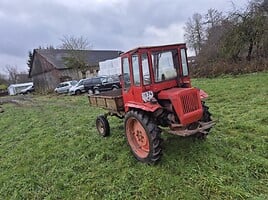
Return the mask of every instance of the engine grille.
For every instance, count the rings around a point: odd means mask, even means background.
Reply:
[[[182,104],[183,109],[183,113],[186,114],[194,111],[200,109],[199,106],[198,98],[197,93],[187,93],[189,94],[185,94],[181,96],[180,97]]]

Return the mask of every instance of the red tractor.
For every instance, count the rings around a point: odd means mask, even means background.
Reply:
[[[116,116],[124,120],[124,124],[125,134],[129,145],[134,155],[139,161],[147,163],[155,163],[160,159],[162,150],[161,145],[161,132],[163,128],[169,133],[181,136],[187,136],[194,135],[200,138],[205,138],[208,134],[211,128],[216,123],[211,119],[211,115],[203,100],[208,96],[204,91],[192,87],[189,75],[189,71],[185,44],[175,44],[171,45],[142,47],[131,50],[121,55],[121,63],[122,69],[121,82],[122,88],[117,90],[95,95],[89,95],[89,102],[92,105],[104,108],[109,111],[104,115],[97,117],[96,126],[99,133],[103,136],[108,136],[110,133],[110,127],[106,116]]]

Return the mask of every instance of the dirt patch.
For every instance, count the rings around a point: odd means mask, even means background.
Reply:
[[[31,104],[33,103],[32,98],[32,96],[25,96],[22,95],[18,96],[10,96],[0,97],[0,113],[4,112],[3,106],[2,108],[1,105],[6,104],[13,104],[17,106],[22,106],[26,104]]]

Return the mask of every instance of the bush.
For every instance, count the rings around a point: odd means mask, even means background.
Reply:
[[[221,61],[208,63],[198,62],[194,65],[190,65],[191,76],[194,77],[215,77],[225,75],[235,75],[263,71],[267,71],[268,69],[268,62],[265,60],[258,60],[254,61],[252,60],[251,62],[245,61],[231,62]]]

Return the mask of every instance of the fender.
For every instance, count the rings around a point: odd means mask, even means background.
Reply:
[[[126,104],[125,102],[124,108],[125,106],[125,111],[128,112],[130,108],[135,108],[149,112],[153,112],[160,108],[162,108],[162,106],[157,103],[153,103],[149,102],[145,103],[133,102],[127,102]]]
[[[199,88],[196,88],[199,92],[200,97],[202,101],[205,101],[208,97],[209,95],[203,90]]]

